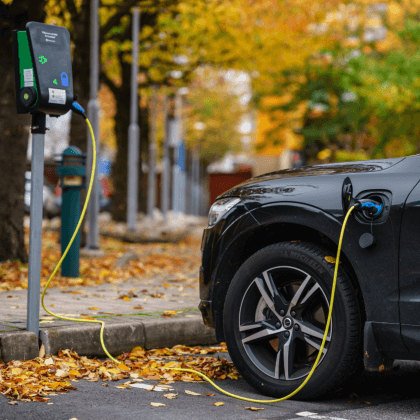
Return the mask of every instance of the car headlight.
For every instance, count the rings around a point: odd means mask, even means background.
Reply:
[[[235,206],[240,202],[240,198],[226,198],[218,200],[214,203],[210,209],[208,217],[208,226],[212,226],[218,222],[222,216]]]

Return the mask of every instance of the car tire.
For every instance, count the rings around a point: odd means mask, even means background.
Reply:
[[[324,259],[332,253],[312,243],[298,242],[282,242],[263,248],[244,262],[233,278],[226,297],[223,319],[226,342],[233,361],[244,379],[259,392],[271,397],[282,397],[288,395],[300,386],[307,376],[317,356],[324,333],[329,307],[335,264]],[[317,399],[340,389],[362,370],[362,314],[355,290],[342,263],[339,267],[331,325],[323,353],[317,368],[307,384],[293,398],[298,400]]]

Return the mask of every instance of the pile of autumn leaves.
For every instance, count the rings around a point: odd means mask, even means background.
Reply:
[[[211,380],[227,379],[238,379],[238,372],[232,363],[223,358],[217,358],[205,355],[220,352],[226,352],[226,348],[222,343],[221,347],[210,348],[178,346],[147,351],[137,346],[129,353],[125,353],[117,358],[121,361],[118,365],[109,360],[102,361],[81,356],[70,350],[60,350],[58,356],[40,357],[27,361],[13,361],[6,364],[0,362],[0,393],[13,400],[8,403],[17,405],[17,401],[31,401],[48,402],[49,397],[77,389],[71,382],[77,382],[82,379],[93,382],[101,381],[115,381],[129,378],[130,380],[116,387],[130,389],[130,384],[147,380],[160,380],[159,384],[171,384],[178,381],[189,382],[203,381],[200,377],[192,373],[168,370],[169,367],[193,369],[207,375]]]

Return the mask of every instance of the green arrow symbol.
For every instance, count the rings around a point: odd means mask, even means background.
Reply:
[[[47,58],[42,55],[42,56],[39,57],[39,61],[41,64],[45,64],[47,62]]]
[[[54,79],[53,82],[54,84],[58,85],[57,79]]]

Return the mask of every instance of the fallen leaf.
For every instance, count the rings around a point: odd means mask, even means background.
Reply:
[[[198,396],[202,395],[202,394],[187,390],[185,390],[185,393],[189,395]]]
[[[264,410],[264,408],[250,407],[245,407],[245,409],[252,411],[257,411]]]
[[[143,309],[143,306],[134,306],[136,307],[132,307],[131,309],[135,309],[139,310]]]
[[[213,405],[217,406],[221,406],[225,404],[224,402],[215,402],[217,403],[213,403]]]
[[[41,358],[45,357],[45,347],[43,343],[40,348],[39,355],[40,359]]]
[[[129,369],[124,363],[119,363],[117,367],[121,370],[126,371],[130,371],[130,367]]]
[[[167,393],[169,394],[165,394],[162,396],[168,399],[176,399],[178,394],[172,393]]]
[[[208,393],[206,394],[210,397],[213,397],[217,394],[212,394]]]
[[[87,309],[92,310],[97,310],[100,308],[96,307],[92,306],[94,307],[90,307]]]
[[[52,357],[48,358],[44,361],[45,366],[46,365],[54,365],[54,359],[53,361]],[[44,347],[44,351],[45,353],[45,349]]]
[[[334,264],[336,263],[336,258],[332,256],[325,256],[324,259],[328,262]],[[341,264],[341,261],[338,263]]]
[[[53,405],[55,403],[50,402],[48,403],[46,404],[48,405]]]
[[[61,369],[58,369],[55,373],[55,375],[59,377],[63,377],[68,375],[68,373]]]
[[[164,311],[164,314],[171,315],[175,315],[179,314],[175,311],[171,310],[168,310]]]
[[[156,407],[164,407],[167,405],[160,403],[151,402],[151,406]]]
[[[8,404],[13,405],[18,405],[18,401],[9,401]]]

